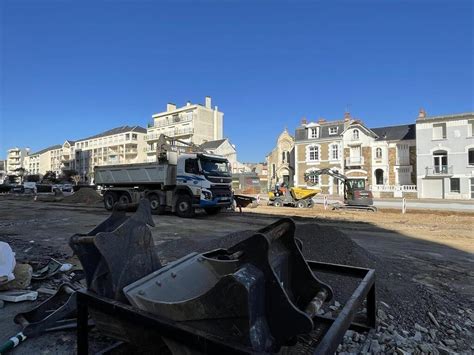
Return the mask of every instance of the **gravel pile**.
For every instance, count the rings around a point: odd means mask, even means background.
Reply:
[[[92,205],[92,204],[96,204],[102,201],[103,199],[101,195],[97,193],[94,189],[90,188],[81,188],[76,192],[71,195],[67,196],[64,197],[62,201],[64,203],[82,203]]]

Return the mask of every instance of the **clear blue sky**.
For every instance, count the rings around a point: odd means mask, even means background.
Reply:
[[[33,150],[94,134],[121,125],[146,125],[153,113],[163,111],[167,101],[182,105],[188,100],[202,103],[208,94],[224,113],[224,133],[237,146],[239,161],[261,161],[272,148],[278,135],[285,126],[293,132],[302,117],[335,119],[341,118],[348,104],[351,113],[373,127],[414,122],[420,107],[424,107],[430,115],[473,111],[473,1],[430,1],[426,0],[394,1],[173,1],[146,1],[0,0],[1,22],[1,66],[0,157],[5,157],[7,148],[13,146],[30,146]]]

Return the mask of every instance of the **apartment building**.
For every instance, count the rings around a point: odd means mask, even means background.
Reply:
[[[7,165],[6,167],[7,175],[16,175],[16,170],[20,168],[26,169],[25,160],[29,153],[30,149],[28,148],[23,148],[15,147],[7,150]]]
[[[295,172],[294,182],[295,186],[302,186],[320,188],[323,193],[334,194],[343,194],[342,184],[331,176],[323,175],[318,177],[312,178],[311,184],[307,184],[304,180],[305,173],[325,168],[329,168],[335,171],[344,172],[343,161],[342,138],[341,134],[344,130],[344,120],[340,120],[328,121],[324,119],[320,119],[316,122],[309,122],[305,119],[303,119],[300,126],[296,128],[295,135]]]
[[[101,133],[93,136],[78,140],[74,142],[74,149],[69,150],[69,154],[74,156],[74,162],[69,164],[80,174],[82,181],[93,182],[93,172],[94,166],[121,164],[128,164],[146,162],[146,145],[145,136],[147,132],[145,128],[138,126],[122,126]],[[63,157],[66,158],[66,152],[63,152]]]
[[[6,160],[0,160],[0,184],[3,184],[7,174],[6,173]]]
[[[428,116],[422,108],[416,121],[417,173],[418,197],[423,198],[458,199],[474,199],[474,112],[436,116]]]
[[[44,175],[46,172],[51,171],[59,175],[61,174],[61,163],[62,145],[54,145],[28,155],[25,166],[28,175]]]
[[[206,97],[204,105],[187,102],[186,105],[178,108],[175,104],[169,103],[165,112],[157,113],[152,116],[153,121],[148,126],[146,138],[147,145],[146,150],[148,161],[156,161],[156,144],[159,137],[162,134],[199,145],[205,142],[223,139],[223,113],[219,111],[217,106],[212,107],[211,97]]]
[[[276,146],[266,157],[266,161],[268,169],[268,189],[272,190],[277,183],[279,184],[284,183],[290,186],[294,185],[295,169],[294,167],[295,153],[294,149],[295,145],[295,141],[294,137],[290,135],[286,127],[283,132],[279,136],[277,140]]]

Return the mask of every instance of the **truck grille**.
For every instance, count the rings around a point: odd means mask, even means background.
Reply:
[[[212,192],[213,196],[213,198],[222,197],[230,197],[232,196],[232,192],[230,187],[229,186],[225,187],[220,187],[214,186],[216,187],[211,187],[210,190]]]

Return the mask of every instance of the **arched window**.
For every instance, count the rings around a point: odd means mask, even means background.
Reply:
[[[377,159],[381,159],[382,157],[382,149],[380,148],[376,148],[376,157]]]
[[[319,147],[317,146],[310,146],[308,149],[308,160],[311,161],[318,161],[319,159]]]
[[[375,171],[376,185],[383,185],[384,183],[384,173],[382,169],[376,169]]]
[[[359,131],[358,129],[354,129],[352,133],[352,137],[354,141],[355,140],[359,139]]]

